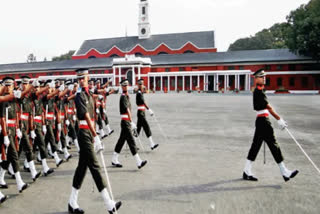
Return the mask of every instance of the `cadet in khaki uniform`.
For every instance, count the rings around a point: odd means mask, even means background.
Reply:
[[[133,135],[132,131],[136,131],[136,126],[132,120],[131,107],[130,99],[128,93],[128,87],[129,81],[126,79],[121,81],[122,90],[123,92],[120,98],[120,104],[121,126],[121,133],[118,141],[115,147],[114,153],[112,159],[112,165],[116,167],[122,167],[122,165],[119,161],[118,158],[124,144],[127,140],[127,142],[129,146],[130,150],[136,161],[137,166],[139,169],[143,167],[147,162],[146,160],[142,161],[139,155],[137,152],[136,144]]]
[[[21,116],[20,114],[21,120],[21,129],[22,135],[20,143],[21,151],[24,151],[25,153],[27,165],[28,165],[31,173],[32,179],[35,180],[41,175],[41,172],[37,172],[34,162],[34,155],[32,145],[36,136],[33,126],[33,109],[31,95],[29,92],[27,95],[20,100]],[[30,77],[26,76],[22,76],[24,77],[21,77],[24,90],[24,91],[27,90],[28,84],[29,86]],[[18,132],[16,136],[19,136]]]
[[[14,98],[20,98],[21,94],[17,96],[13,90],[14,88],[14,79],[10,77],[7,77],[3,79],[5,86],[4,96],[1,97],[0,106],[0,112],[1,122],[3,141],[1,148],[6,147],[7,152],[5,155],[5,151],[2,151],[2,159],[0,175],[0,187],[5,189],[9,186],[5,183],[4,178],[5,174],[8,169],[9,164],[12,165],[17,185],[17,188],[20,193],[25,190],[29,186],[25,183],[24,183],[21,177],[19,168],[19,161],[18,154],[17,150],[19,149],[15,141],[16,132],[20,132],[17,113],[17,107],[16,102],[18,101]],[[0,193],[0,198],[2,198],[1,195]]]
[[[47,153],[46,144],[44,140],[44,135],[47,131],[47,129],[45,123],[45,113],[43,110],[44,108],[43,103],[46,99],[46,96],[43,96],[43,93],[47,91],[50,88],[47,86],[40,89],[40,82],[36,80],[32,83],[36,91],[32,93],[32,98],[34,106],[34,124],[36,136],[35,140],[35,144],[39,149],[40,154],[40,158],[43,168],[44,175],[46,176],[54,172],[54,170],[48,167],[46,159],[49,157],[47,157]]]
[[[138,136],[142,128],[143,128],[148,139],[149,139],[151,150],[153,150],[159,146],[159,144],[156,144],[153,142],[151,130],[146,118],[145,112],[147,109],[152,117],[154,113],[153,112],[146,103],[144,99],[143,92],[144,94],[144,81],[143,79],[139,79],[138,82],[138,90],[136,95],[137,113],[137,119],[138,117],[137,126],[137,130]]]
[[[256,127],[252,145],[249,151],[246,163],[243,174],[243,179],[248,180],[255,181],[259,181],[253,174],[251,169],[252,167],[252,162],[255,161],[257,155],[264,140],[266,142],[277,164],[279,165],[280,171],[285,181],[287,181],[294,177],[298,174],[298,170],[292,171],[286,168],[283,162],[283,156],[280,147],[275,138],[273,129],[270,122],[269,117],[269,113],[276,119],[281,129],[288,127],[286,123],[274,110],[269,103],[266,96],[265,91],[264,93],[265,77],[266,73],[261,69],[254,73],[255,79],[256,87],[253,93],[253,102],[254,110],[257,111]]]
[[[69,213],[85,213],[79,206],[77,202],[78,200],[78,194],[87,171],[87,168],[89,168],[98,189],[101,194],[107,209],[111,213],[115,212],[121,205],[120,201],[116,203],[111,199],[106,188],[106,185],[100,171],[100,168],[95,152],[102,152],[102,147],[101,142],[99,137],[95,131],[94,124],[94,117],[95,115],[93,93],[89,91],[88,84],[88,70],[79,69],[81,70],[77,70],[77,74],[80,85],[80,87],[76,95],[75,103],[77,111],[77,115],[80,124],[79,128],[80,128],[78,135],[80,150],[79,161],[74,175],[72,189],[69,201],[68,207]]]

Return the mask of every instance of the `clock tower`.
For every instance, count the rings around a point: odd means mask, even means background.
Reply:
[[[150,31],[149,14],[149,5],[148,0],[140,0],[139,9],[139,14],[138,31],[139,39],[145,39],[150,38]]]

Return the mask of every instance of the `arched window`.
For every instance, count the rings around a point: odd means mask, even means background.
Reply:
[[[169,54],[167,52],[159,52],[158,55],[160,55]]]
[[[189,50],[188,50],[184,52],[184,54],[189,53],[195,53],[193,51]]]
[[[139,57],[143,56],[143,54],[139,52],[135,53],[136,58],[137,57]]]
[[[113,54],[109,57],[113,58],[120,57],[116,54]]]
[[[95,58],[97,57],[93,56],[89,56],[88,58],[90,59]]]

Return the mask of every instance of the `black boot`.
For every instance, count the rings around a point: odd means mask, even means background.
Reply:
[[[8,196],[5,195],[4,197],[0,199],[0,204],[1,204],[7,200]]]
[[[21,189],[20,191],[19,189],[19,193],[21,193],[30,186],[28,184],[24,184]]]
[[[44,172],[44,176],[48,176],[48,175],[53,173],[54,171],[54,170],[50,168],[47,172]]]
[[[159,145],[160,144],[155,144],[152,148],[151,146],[151,150],[152,150],[156,149]]]
[[[33,181],[36,181],[41,175],[41,171],[39,171],[33,179]]]
[[[69,213],[72,213],[81,214],[85,213],[84,210],[80,209],[82,208],[78,208],[76,209],[72,208],[70,204],[68,204],[68,209]]]
[[[137,167],[140,169],[146,165],[147,164],[147,160],[143,160],[145,161],[142,161],[141,165]]]
[[[123,167],[122,164],[116,164],[112,162],[112,166],[116,167],[117,168],[122,168]]]
[[[59,162],[59,163],[56,164],[57,167],[59,167],[63,162],[62,158]]]
[[[290,177],[283,176],[283,178],[285,181],[286,182],[290,180],[290,178],[294,178],[299,172],[298,170],[294,170],[291,174]]]
[[[116,202],[115,207],[116,208],[112,208],[114,209],[110,211],[109,209],[108,212],[109,210],[109,214],[113,214],[116,210],[119,210],[120,206],[121,208],[122,202],[120,201],[118,202]]]
[[[243,179],[245,180],[254,181],[258,181],[258,179],[256,177],[247,175],[244,171],[243,174]]]

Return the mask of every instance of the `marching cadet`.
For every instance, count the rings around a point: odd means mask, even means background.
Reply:
[[[56,97],[55,104],[56,102],[56,116],[57,120],[56,124],[57,124],[56,128],[57,134],[57,142],[61,142],[61,144],[65,159],[66,159],[67,162],[72,156],[73,155],[69,154],[66,141],[66,129],[65,124],[66,116],[65,118],[66,112],[65,103],[66,101],[65,96],[68,92],[68,90],[64,85],[64,80],[59,80],[60,82],[59,90],[60,92]]]
[[[121,126],[121,133],[117,143],[115,147],[114,153],[112,159],[112,164],[113,166],[121,168],[122,166],[118,159],[120,153],[125,142],[126,140],[128,144],[131,152],[134,157],[135,157],[136,163],[139,169],[146,165],[147,161],[146,160],[142,161],[140,157],[137,153],[137,149],[135,141],[133,135],[132,131],[136,131],[136,126],[132,120],[131,107],[130,99],[128,93],[128,87],[129,81],[126,79],[120,82],[122,89],[123,92],[120,98],[120,104]]]
[[[22,150],[20,151],[24,151],[26,157],[27,165],[31,173],[32,179],[35,180],[41,175],[41,172],[37,172],[36,167],[35,169],[33,149],[30,143],[30,137],[33,145],[36,135],[33,126],[33,112],[32,101],[30,93],[29,93],[21,99],[20,102],[21,116],[20,114],[21,122],[21,131],[22,133],[17,132],[17,136],[21,135],[21,139],[20,144]],[[22,76],[24,77],[21,77],[22,81],[22,85],[23,91],[27,90],[27,87],[29,87],[30,77],[26,76]]]
[[[287,169],[283,162],[283,156],[281,152],[280,147],[275,138],[273,129],[270,122],[269,117],[269,113],[277,120],[278,124],[283,131],[287,126],[286,122],[276,113],[269,103],[267,99],[266,95],[264,91],[265,79],[266,74],[262,68],[254,73],[255,79],[256,87],[253,93],[253,102],[254,110],[257,111],[256,127],[252,145],[249,151],[246,163],[243,174],[243,180],[258,181],[258,179],[254,175],[251,170],[252,166],[252,162],[255,161],[257,155],[264,140],[266,142],[275,160],[279,166],[282,175],[285,181],[289,181],[292,177],[293,178],[298,174],[298,170],[290,171],[292,170]]]
[[[99,111],[98,111],[102,120],[104,121],[107,134],[105,135],[108,136],[110,135],[115,131],[110,128],[110,127],[106,111],[106,104],[107,96],[108,96],[115,92],[114,91],[113,89],[109,90],[108,90],[107,86],[108,87],[110,80],[108,80],[102,87],[99,79],[98,81],[97,79],[96,84],[95,94],[100,94],[104,95],[99,97],[100,103]],[[103,128],[103,124],[101,120],[101,122]]]
[[[146,108],[152,117],[154,114],[153,112],[146,103],[144,99],[144,94],[143,96],[144,90],[144,81],[143,79],[139,79],[138,82],[138,90],[136,96],[136,103],[138,107],[137,114],[138,121],[137,122],[137,130],[138,136],[142,128],[143,128],[148,139],[149,139],[151,150],[153,150],[159,146],[159,144],[156,144],[153,142],[151,130],[149,125],[146,119],[145,110],[146,112]]]
[[[76,115],[76,108],[74,103],[74,116],[73,118],[75,130],[77,135],[78,135],[79,129],[79,123],[78,119]],[[75,96],[75,94],[77,91],[79,87],[79,85],[77,81],[78,80],[75,80],[73,86],[74,84],[73,94],[74,92],[73,96]]]
[[[59,92],[60,91],[55,89],[55,82],[51,80],[46,81],[46,86],[49,86],[49,90],[48,95],[44,96],[44,104],[46,112],[45,114],[46,116],[46,125],[47,131],[45,137],[45,142],[49,144],[48,145],[55,160],[56,166],[59,167],[63,162],[63,161],[58,155],[57,150],[57,145],[54,132],[55,120],[54,122],[55,102],[54,98]]]
[[[74,101],[75,95],[75,90],[74,83],[71,81],[67,81],[66,84],[68,87],[69,93],[66,104],[67,104],[67,118],[66,123],[68,131],[68,135],[66,136],[67,142],[70,142],[72,140],[76,147],[79,153],[80,150],[77,137],[75,126],[76,120],[77,120],[75,112],[75,105]]]
[[[80,129],[78,135],[80,150],[79,161],[74,175],[72,189],[69,201],[68,207],[69,213],[84,213],[77,203],[79,190],[86,174],[87,168],[89,168],[98,189],[101,194],[106,206],[109,213],[113,213],[118,210],[121,205],[121,201],[117,202],[113,201],[110,197],[106,188],[105,182],[99,170],[100,168],[95,152],[102,152],[102,148],[101,141],[99,137],[95,131],[94,124],[94,116],[95,112],[94,107],[94,100],[91,92],[88,87],[88,70],[79,69],[77,72],[77,76],[80,84],[80,88],[76,95],[75,103],[77,111],[77,116],[79,120],[80,124]]]
[[[43,110],[44,108],[43,103],[45,102],[46,98],[46,96],[42,94],[47,91],[49,88],[49,86],[47,86],[40,88],[40,83],[38,80],[34,80],[32,84],[34,87],[36,91],[32,93],[32,98],[34,106],[34,122],[36,138],[35,139],[35,144],[39,149],[40,158],[43,168],[44,175],[46,176],[54,172],[54,170],[48,167],[46,159],[48,158],[47,155],[46,142],[45,144],[44,135],[46,134],[47,130],[45,120],[45,113]]]
[[[15,91],[13,91],[14,87],[14,79],[10,77],[5,77],[3,81],[5,85],[5,96],[0,97],[0,114],[2,131],[3,139],[3,144],[1,145],[2,151],[2,159],[0,175],[0,188],[8,188],[8,186],[4,180],[5,173],[10,163],[12,165],[17,185],[17,188],[20,193],[24,191],[28,186],[26,183],[24,183],[21,177],[19,169],[19,162],[18,153],[17,151],[19,146],[20,145],[16,144],[15,137],[17,133],[21,133],[19,126],[18,116],[17,111],[16,98],[18,99],[23,96],[31,90],[31,87],[26,89],[26,90],[23,94],[17,95]],[[4,151],[4,145],[7,148]],[[38,177],[34,177],[35,180]]]

